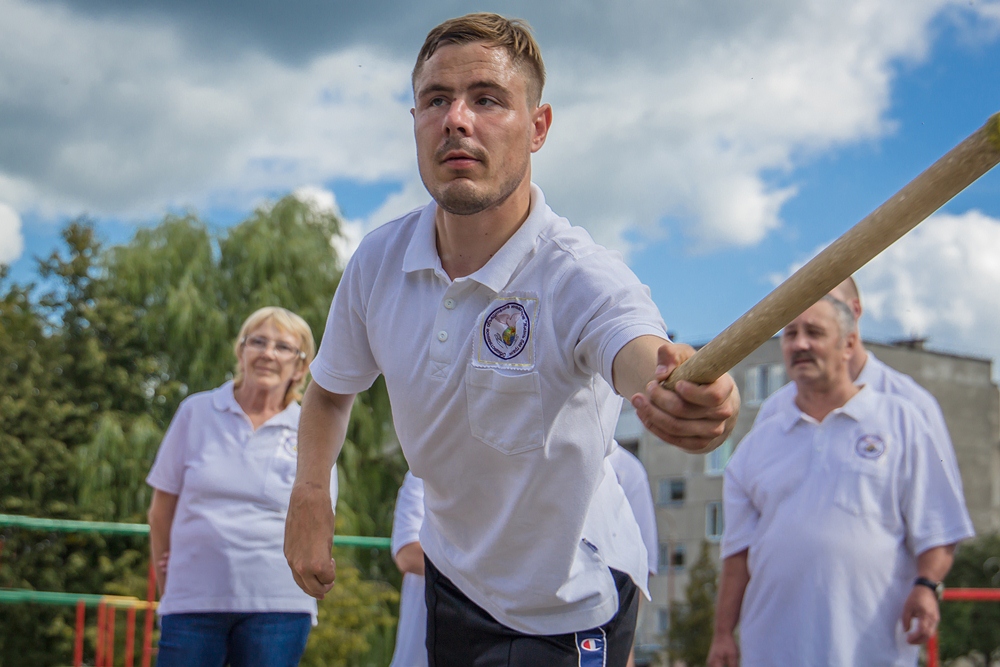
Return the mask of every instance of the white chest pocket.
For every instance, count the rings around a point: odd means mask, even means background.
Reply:
[[[505,454],[512,455],[541,448],[544,443],[544,423],[541,399],[540,379],[537,372],[521,373],[506,375],[492,369],[475,367],[470,365],[465,378],[471,434],[479,440]]]
[[[841,469],[835,486],[834,501],[840,508],[858,517],[869,517],[884,523],[891,523],[895,515],[892,499],[892,481],[887,461],[878,462],[861,460],[845,466]]]

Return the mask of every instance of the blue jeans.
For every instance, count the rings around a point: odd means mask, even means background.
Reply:
[[[158,648],[157,667],[289,667],[295,667],[303,654],[311,627],[311,616],[307,613],[185,613],[164,615],[161,619],[161,633]]]

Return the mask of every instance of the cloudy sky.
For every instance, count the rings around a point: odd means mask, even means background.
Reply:
[[[234,223],[261,202],[295,190],[341,210],[359,234],[428,200],[415,170],[408,71],[426,32],[443,18],[481,9],[527,18],[535,28],[550,75],[544,97],[554,108],[554,126],[534,165],[534,175],[554,209],[626,255],[682,341],[705,342],[765,295],[774,281],[851,226],[1000,109],[1000,0],[638,0],[610,3],[570,0],[559,3],[373,0],[365,3],[181,0],[117,1],[0,0],[0,258],[19,282],[34,279],[34,258],[56,247],[60,225],[82,213],[93,217],[106,242],[125,242],[137,225],[154,223],[169,211],[193,210],[219,227]],[[1000,174],[999,169],[978,182],[859,274],[869,307],[863,331],[879,341],[921,334],[940,350],[1000,358]]]

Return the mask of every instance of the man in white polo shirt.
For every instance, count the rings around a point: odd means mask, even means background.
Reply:
[[[299,445],[299,466],[286,529],[286,554],[300,587],[319,598],[333,586],[335,571],[330,555],[333,526],[321,480],[335,460],[344,438],[354,395],[383,374],[389,391],[397,435],[413,474],[424,480],[426,516],[419,537],[426,556],[429,665],[624,665],[633,638],[638,590],[646,593],[647,563],[638,528],[621,488],[606,463],[623,395],[629,397],[649,431],[690,451],[706,451],[723,442],[738,412],[739,396],[729,375],[706,387],[680,382],[676,394],[656,384],[693,351],[667,341],[664,324],[647,291],[620,259],[548,209],[541,190],[531,183],[531,154],[543,146],[553,116],[549,105],[539,103],[545,74],[538,48],[525,24],[491,14],[474,14],[445,22],[430,32],[414,68],[414,125],[419,171],[434,202],[370,232],[348,264],[335,297],[303,407]]]
[[[931,430],[931,442],[955,483],[961,488],[961,478],[952,442],[939,404],[932,395],[909,376],[896,370],[882,362],[864,347],[859,331],[858,339],[848,362],[848,373],[857,386],[868,386],[877,392],[898,396],[912,403],[924,418]],[[849,277],[830,292],[831,296],[843,302],[851,309],[857,327],[863,312],[859,290],[853,277]],[[789,383],[779,389],[760,406],[754,423],[759,423],[776,413],[780,406],[787,403],[789,395],[795,392],[795,383]]]
[[[422,480],[407,472],[397,496],[392,527],[392,556],[403,574],[395,648],[390,667],[423,667],[427,665],[426,640],[426,606],[424,598],[424,556],[419,540],[419,533],[424,517],[424,486]],[[658,572],[657,555],[658,539],[653,502],[647,473],[639,459],[616,443],[615,449],[607,458],[635,516],[647,554],[650,577]],[[634,661],[630,656],[629,665],[634,665]]]
[[[724,487],[726,525],[722,542],[723,565],[709,665],[715,667],[794,665],[854,666],[859,665],[916,665],[919,645],[934,633],[939,617],[937,592],[952,563],[955,543],[974,535],[962,494],[931,442],[933,432],[911,402],[852,383],[847,364],[858,342],[854,317],[848,305],[828,295],[785,327],[780,338],[784,360],[795,389],[743,439],[726,469]],[[739,649],[733,635],[739,622]]]

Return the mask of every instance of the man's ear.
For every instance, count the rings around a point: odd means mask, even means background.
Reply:
[[[536,108],[533,113],[533,132],[531,142],[531,152],[533,153],[539,150],[545,143],[547,135],[552,123],[552,110],[550,104],[543,104]]]

